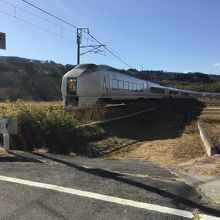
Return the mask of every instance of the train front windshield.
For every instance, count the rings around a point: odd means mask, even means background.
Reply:
[[[68,83],[67,88],[68,95],[69,94],[75,95],[76,94],[77,80],[76,78],[68,78],[67,83]]]

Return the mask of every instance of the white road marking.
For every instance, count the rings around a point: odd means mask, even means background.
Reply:
[[[199,214],[200,218],[200,220],[219,220],[220,218],[207,215],[203,214]]]
[[[159,212],[167,214],[179,216],[192,219],[194,216],[191,212],[172,208],[167,207],[163,206],[157,205],[141,202],[125,199],[117,197],[110,196],[96,193],[85,191],[75,189],[56,185],[49,184],[32,181],[11,177],[3,176],[0,175],[0,180],[24,185],[30,186],[47,189],[70,194],[88,198],[105,201],[105,202],[109,202],[127,206],[130,206],[143,209]],[[206,215],[199,215],[201,216],[203,220],[208,219],[216,220],[220,220],[220,218],[215,217]]]

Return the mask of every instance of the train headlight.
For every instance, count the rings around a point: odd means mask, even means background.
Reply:
[[[71,93],[71,92],[75,92],[76,90],[76,85],[77,81],[76,78],[68,78],[67,91]]]

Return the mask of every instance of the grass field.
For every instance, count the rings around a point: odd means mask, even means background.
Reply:
[[[42,110],[45,111],[52,111],[57,112],[58,115],[61,112],[65,112],[75,118],[78,124],[83,124],[94,121],[101,120],[114,117],[121,116],[154,107],[156,106],[156,102],[149,100],[151,101],[146,102],[140,101],[134,101],[133,103],[126,105],[109,105],[105,108],[101,105],[97,105],[91,108],[85,108],[85,109],[68,106],[64,111],[63,107],[63,103],[58,101],[54,102],[44,102],[26,101],[22,101],[20,100],[16,102],[0,102],[0,116],[2,116],[7,112],[16,112],[20,109],[18,108],[23,108],[25,107],[32,111]]]
[[[220,147],[220,106],[207,106],[203,111],[199,118],[202,121],[207,132],[212,141],[217,148],[217,151],[219,151]]]
[[[40,107],[38,106],[45,107],[62,107],[63,103],[60,101],[54,101],[48,102],[38,101],[40,102],[34,101],[20,101],[22,100],[15,102],[0,102],[0,108],[4,108],[13,107],[19,102],[21,102],[25,105],[30,106],[35,106]]]
[[[115,148],[115,144],[119,147],[133,143],[135,140],[125,137],[118,137],[115,128],[110,125],[106,127],[104,126],[96,126],[80,129],[76,129],[76,126],[85,123],[96,120],[100,120],[126,114],[132,113],[143,109],[150,108],[155,104],[151,101],[143,104],[138,102],[130,105],[130,107],[124,105],[105,108],[98,106],[88,109],[79,109],[73,108],[63,109],[62,103],[56,102],[29,102],[17,101],[19,102],[7,103],[0,103],[0,116],[16,118],[18,122],[18,135],[11,138],[16,149],[33,150],[33,149],[46,148],[48,151],[58,153],[69,153],[73,152],[88,156],[97,156],[102,154]],[[120,128],[126,130],[126,125]]]
[[[12,103],[0,103],[0,115],[11,116],[18,119],[19,127],[19,131],[18,136],[13,138],[15,148],[25,150],[34,150],[38,149],[58,153],[72,154],[73,153],[91,157],[102,157],[110,159],[123,159],[150,160],[162,166],[173,167],[189,172],[212,173],[220,173],[220,160],[218,156],[214,158],[207,158],[197,128],[197,120],[203,120],[211,137],[214,142],[219,135],[220,123],[218,120],[220,111],[220,106],[216,101],[210,105],[205,102],[201,102],[193,100],[159,100],[157,101],[150,101],[144,104],[140,102],[129,106],[124,105],[107,108],[101,108],[97,107],[90,109],[81,109],[71,108],[64,110],[61,102],[24,102],[20,101]],[[99,120],[125,114],[127,114],[156,106],[160,107],[157,111],[148,113],[134,117],[106,124],[79,129],[75,129],[76,125],[82,124],[90,121]],[[194,113],[189,118],[185,116],[190,112]]]
[[[197,125],[197,121],[203,121],[210,137],[214,144],[220,144],[220,100],[211,100],[211,104],[208,100],[204,100],[204,107],[201,109],[196,106],[192,109],[192,113],[193,120],[187,123],[184,128],[182,133],[178,136],[164,139],[160,138],[153,140],[147,140],[136,144],[124,150],[118,151],[113,154],[109,155],[108,158],[115,159],[132,159],[146,161],[144,160],[149,160],[163,166],[173,169],[181,170],[184,172],[199,174],[220,174],[220,158],[219,154],[214,157],[207,157],[198,131]],[[174,125],[177,122],[166,120],[166,128],[171,132],[175,132],[176,129]],[[152,125],[151,130],[155,135],[158,130],[163,133],[162,125]]]

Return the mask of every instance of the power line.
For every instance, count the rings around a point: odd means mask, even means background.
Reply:
[[[73,25],[70,23],[54,15],[39,7],[25,0],[20,0],[31,6],[39,10],[52,17],[70,26],[77,29],[78,28],[74,25]]]
[[[109,56],[105,54],[98,52],[96,52],[96,54],[106,57],[113,60],[113,61],[117,61],[118,60],[114,57]]]
[[[55,36],[59,37],[65,40],[71,42],[75,42],[71,40],[63,37],[64,36],[60,35],[48,30],[48,29],[43,28],[37,25],[25,20],[21,18],[16,17],[16,19],[17,19],[23,22],[24,23],[25,23],[41,30],[51,34]]]
[[[2,10],[0,10],[0,14],[1,13],[5,15],[9,16],[13,18],[21,21],[22,22],[34,27],[46,32],[55,36],[63,39],[70,42],[74,42],[75,41],[66,38],[61,35],[60,35],[49,30],[45,28],[40,27],[40,26],[30,22],[26,20],[19,17],[13,15]],[[0,1],[4,2],[1,0],[0,0]]]
[[[12,15],[8,13],[1,10],[0,11],[2,13],[6,15],[10,16],[19,20],[27,24],[46,32],[51,34],[57,37],[59,37],[70,42],[75,42],[71,40],[63,37],[63,30],[67,30],[68,31],[73,32],[73,31],[65,27],[51,21],[47,19],[32,13],[24,9],[13,4],[7,2],[3,0],[0,0],[2,2],[13,7],[14,7],[14,15]],[[17,16],[16,11],[17,13],[17,9],[18,9],[26,13],[41,19],[60,28],[60,35],[40,26],[30,22]],[[84,30],[82,30],[82,32],[88,34],[88,35],[90,38],[98,43],[100,47],[102,47],[107,51],[114,57],[121,62],[131,68],[133,68],[133,67],[123,60],[117,55],[107,48],[107,46],[103,44],[98,40],[91,34],[88,32]],[[37,6],[25,0],[20,0],[27,4],[44,13],[56,19],[73,28],[78,29],[77,26],[74,25],[56,16]],[[89,38],[83,36],[83,38],[86,38],[88,42]],[[105,57],[109,57],[109,58],[111,57],[107,56]]]
[[[37,15],[26,10],[17,6],[13,6],[17,8],[15,9],[19,9],[24,12],[31,15],[41,19],[51,24],[53,24],[53,25],[58,27],[69,31],[69,32],[76,33],[74,31],[67,28],[63,26],[51,21],[47,19]],[[1,1],[3,0],[0,0]]]
[[[9,5],[13,7],[14,7],[14,17],[16,17],[16,12],[18,8],[19,10],[31,15],[40,19],[54,25],[55,26],[60,27],[58,28],[64,29],[70,32],[75,33],[74,31],[67,28],[61,25],[51,21],[45,18],[35,14],[20,7],[16,5],[9,3],[4,0],[0,0],[2,2],[5,4]]]
[[[132,59],[132,60],[129,58],[124,57],[122,58],[131,62],[137,66],[138,67],[139,66],[143,69],[144,66],[142,65],[140,65],[137,63]],[[108,47],[111,51],[117,55],[118,55],[117,51],[114,50],[110,47]]]
[[[78,29],[78,27],[54,15],[39,7],[33,4],[28,1],[24,0],[20,0],[27,4],[44,13],[62,22],[76,29]],[[117,55],[111,51],[105,46],[101,46],[116,58],[123,63],[131,68],[135,68],[133,67],[126,62],[124,61]],[[91,34],[84,31],[83,32],[87,34],[98,43],[101,45],[105,45],[102,43],[98,40],[92,35]]]
[[[105,46],[103,46],[107,51],[119,60],[123,63],[131,68],[133,68],[133,67],[124,61],[122,59],[112,52]],[[89,33],[87,34],[98,43],[101,45],[101,42],[99,41],[93,36]]]

